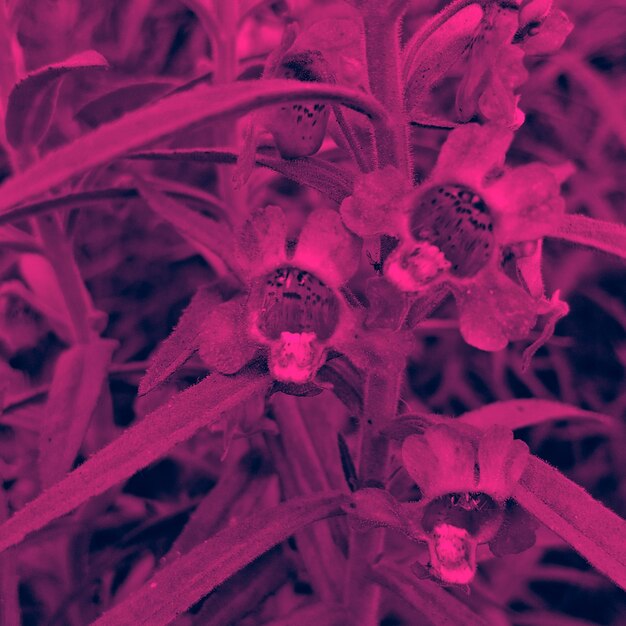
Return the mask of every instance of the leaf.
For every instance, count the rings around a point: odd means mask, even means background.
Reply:
[[[96,51],[88,50],[71,57],[61,62],[41,68],[29,74],[15,86],[9,97],[5,121],[7,138],[15,149],[25,145],[36,145],[44,136],[48,129],[56,107],[56,100],[62,79],[69,74],[83,73],[87,71],[100,70],[109,66],[106,59]]]
[[[352,194],[353,178],[351,173],[338,167],[334,164],[314,157],[303,157],[296,160],[286,160],[261,154],[256,154],[256,164],[273,170],[297,182],[311,187],[319,191],[339,204],[348,196]],[[145,160],[174,160],[231,164],[236,164],[238,157],[236,153],[222,149],[176,149],[174,150],[153,150],[129,155],[127,158]]]
[[[312,605],[308,605],[294,610],[284,617],[279,617],[268,622],[263,626],[292,626],[296,624],[300,626],[344,626],[350,623],[350,618],[345,608],[339,605],[333,605],[321,602]]]
[[[602,221],[584,216],[567,214],[563,216],[561,221],[547,236],[557,238],[591,247],[626,259],[626,227],[618,223]]]
[[[58,481],[70,470],[78,453],[100,395],[103,384],[107,379],[108,371],[112,355],[117,345],[116,341],[96,338],[87,344],[78,344],[63,352],[56,363],[40,431],[39,467],[42,486],[46,488]]]
[[[336,102],[355,109],[385,124],[388,117],[379,103],[371,97],[358,91],[339,86],[278,79],[259,81],[247,81],[215,86],[201,84],[188,91],[177,93],[126,115],[120,119],[103,125],[57,150],[50,152],[29,168],[8,180],[0,187],[0,213],[29,198],[43,193],[92,168],[109,162],[150,142],[199,122],[213,122],[235,115],[241,115],[264,106],[303,99]]]
[[[170,81],[158,81],[153,80],[144,82],[120,86],[96,98],[85,105],[76,113],[75,118],[92,127],[113,121],[129,111],[136,109],[172,90],[176,85]]]
[[[526,469],[513,493],[513,497],[520,505],[568,543],[592,565],[622,588],[626,588],[626,522],[591,496],[582,488],[571,481],[542,460],[531,456]]]
[[[428,580],[421,580],[409,576],[399,567],[388,562],[384,562],[373,567],[371,576],[375,582],[396,594],[414,607],[428,621],[419,621],[425,626],[487,626],[487,622],[459,600],[442,588],[438,583]]]
[[[140,382],[138,392],[140,396],[148,393],[164,382],[191,357],[198,347],[198,337],[205,317],[221,300],[216,292],[207,287],[201,287],[194,295],[171,334],[162,342],[150,359],[150,363],[144,376]]]
[[[599,413],[584,410],[577,407],[556,401],[539,399],[516,399],[513,400],[494,402],[463,414],[458,419],[463,422],[484,430],[493,425],[503,425],[513,430],[543,423],[547,421],[571,419],[572,418],[593,420],[611,428],[615,427],[615,421],[609,416]]]
[[[212,375],[175,396],[165,404],[134,425],[58,483],[52,486],[22,508],[0,527],[0,552],[22,541],[26,536],[67,513],[142,469],[166,453],[174,446],[190,437],[201,428],[215,423],[224,412],[257,393],[264,393],[269,383],[268,377],[250,374],[231,377]]]
[[[168,624],[179,615],[230,577],[274,546],[283,541],[300,529],[316,521],[338,514],[346,496],[337,492],[326,492],[293,499],[258,513],[226,528],[161,570],[129,599],[114,607],[94,622],[92,626],[122,626],[133,625],[158,626]]]
[[[42,215],[53,211],[80,206],[83,210],[93,204],[105,203],[109,206],[110,199],[124,199],[137,197],[138,193],[135,189],[123,188],[111,188],[85,192],[66,194],[51,198],[41,201],[23,205],[15,209],[10,210],[0,215],[0,226],[11,222],[38,215]]]
[[[230,267],[229,259],[233,241],[232,231],[220,223],[210,219],[189,208],[184,204],[170,197],[156,188],[135,177],[135,182],[140,194],[155,213],[175,227],[178,233],[194,247],[211,265],[216,266],[218,273],[223,274],[225,265]]]

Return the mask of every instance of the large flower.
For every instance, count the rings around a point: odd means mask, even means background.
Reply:
[[[251,360],[259,350],[268,351],[269,369],[276,380],[297,384],[309,382],[324,362],[328,348],[341,342],[353,328],[353,317],[338,288],[356,271],[360,257],[358,239],[344,228],[338,213],[325,209],[315,210],[310,214],[299,235],[295,249],[288,246],[286,220],[281,207],[269,206],[255,212],[241,228],[236,242],[235,256],[246,285],[246,292],[218,306],[207,316],[202,329],[199,353],[209,367],[225,374],[235,373]]]
[[[451,132],[441,151],[429,179],[417,189],[407,192],[397,173],[390,170],[371,174],[355,186],[355,194],[342,203],[341,212],[347,227],[363,237],[383,233],[397,237],[400,243],[386,261],[383,275],[403,291],[421,294],[446,285],[458,301],[461,334],[469,344],[487,351],[501,350],[511,340],[525,338],[535,325],[538,314],[549,313],[562,304],[547,302],[537,274],[541,240],[559,220],[564,211],[564,202],[559,193],[559,183],[550,168],[538,163],[512,168],[504,168],[505,155],[513,137],[513,132],[500,126],[469,124]],[[502,270],[505,254],[518,256],[523,265],[525,255],[535,254],[535,264],[525,263],[529,270],[522,280],[513,280]]]
[[[478,544],[491,542],[496,536],[503,522],[506,502],[525,468],[529,454],[526,444],[513,438],[512,431],[500,426],[495,426],[477,436],[469,429],[466,433],[457,425],[440,424],[426,429],[423,435],[412,435],[403,442],[402,459],[406,469],[423,494],[419,506],[418,532],[422,533],[428,543],[431,566],[438,577],[447,582],[465,584],[471,581],[476,571],[476,549]]]

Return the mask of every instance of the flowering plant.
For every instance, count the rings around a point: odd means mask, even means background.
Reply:
[[[622,7],[545,0],[418,2],[403,0],[236,0],[117,0],[108,6],[72,0],[0,1],[0,512],[0,624],[138,624],[461,624],[594,622],[589,608],[562,602],[549,584],[573,586],[601,615],[598,622],[617,625],[626,577],[620,443],[623,439],[624,308],[621,299],[626,232],[617,208],[625,193],[618,169],[625,142],[618,75]]]

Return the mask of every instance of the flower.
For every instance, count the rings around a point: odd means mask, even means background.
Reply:
[[[573,28],[573,25],[563,11],[554,8],[552,0],[523,0],[520,6],[518,25],[518,29],[513,39],[514,43],[519,44],[527,55],[536,55],[552,53],[558,51]]]
[[[460,121],[466,122],[478,116],[483,120],[494,122],[513,128],[518,128],[524,123],[524,114],[517,106],[520,97],[515,91],[526,81],[528,74],[523,63],[524,51],[512,42],[518,27],[517,7],[496,3],[486,3],[483,18],[477,28],[470,48],[468,65],[457,91],[456,102],[457,114]]]
[[[339,345],[350,333],[354,318],[338,290],[356,270],[359,262],[359,244],[357,238],[345,229],[338,214],[328,209],[315,210],[309,216],[301,231],[294,252],[287,252],[287,227],[284,213],[280,207],[269,206],[255,212],[241,228],[236,242],[235,255],[240,272],[247,284],[245,293],[219,305],[207,316],[201,332],[199,354],[209,367],[225,374],[235,373],[253,358],[259,349],[269,350],[269,369],[275,379],[283,382],[301,384],[311,381],[324,360],[330,345]]]
[[[313,155],[318,152],[324,140],[330,112],[330,106],[324,103],[302,101],[268,108],[262,118],[262,123],[272,135],[279,153],[284,159],[290,159]],[[277,65],[272,74],[272,78],[285,78],[305,82],[327,82],[331,80],[328,66],[320,52],[312,50],[289,51]]]
[[[363,237],[384,233],[399,238],[399,244],[385,261],[384,276],[404,292],[419,294],[447,285],[455,297],[459,311],[460,331],[466,342],[483,350],[492,351],[503,349],[509,341],[525,338],[534,326],[538,315],[563,310],[563,302],[546,300],[541,282],[537,277],[541,240],[558,222],[564,212],[564,202],[559,193],[559,182],[549,167],[536,163],[513,168],[504,168],[505,155],[513,137],[513,132],[500,126],[469,124],[452,131],[443,146],[429,179],[419,187],[407,193],[398,172],[384,171],[368,175],[355,186],[355,194],[342,203],[341,212],[347,227]],[[506,274],[502,266],[505,252],[517,258],[522,278],[515,281]],[[388,190],[382,194],[379,189],[386,184]],[[524,255],[533,255],[531,264]]]
[[[465,585],[472,580],[476,571],[476,545],[490,542],[497,537],[506,512],[506,502],[525,469],[529,453],[526,444],[519,440],[514,440],[511,430],[501,426],[494,426],[476,436],[473,429],[464,430],[460,425],[437,424],[426,429],[423,435],[413,435],[404,440],[402,448],[402,461],[408,473],[421,490],[422,499],[419,503],[420,518],[416,524],[428,544],[432,570],[443,581]]]

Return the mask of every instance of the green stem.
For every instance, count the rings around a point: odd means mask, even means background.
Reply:
[[[361,484],[383,486],[386,478],[388,462],[388,442],[381,434],[381,430],[387,422],[395,417],[398,405],[401,379],[404,370],[391,363],[379,363],[380,367],[373,369],[368,373],[365,386],[363,415],[361,422],[361,438],[358,473]],[[354,626],[377,626],[381,589],[368,578],[368,573],[374,561],[382,551],[385,537],[383,528],[365,533],[353,530],[350,535],[349,554],[345,598]]]
[[[390,125],[373,122],[378,164],[380,169],[390,165],[398,168],[410,175],[411,171],[408,138],[408,128],[400,77],[400,68],[399,64],[401,56],[399,38],[401,15],[386,16],[381,14],[366,12],[363,17],[366,56],[370,88],[373,95],[381,102],[389,115]]]

